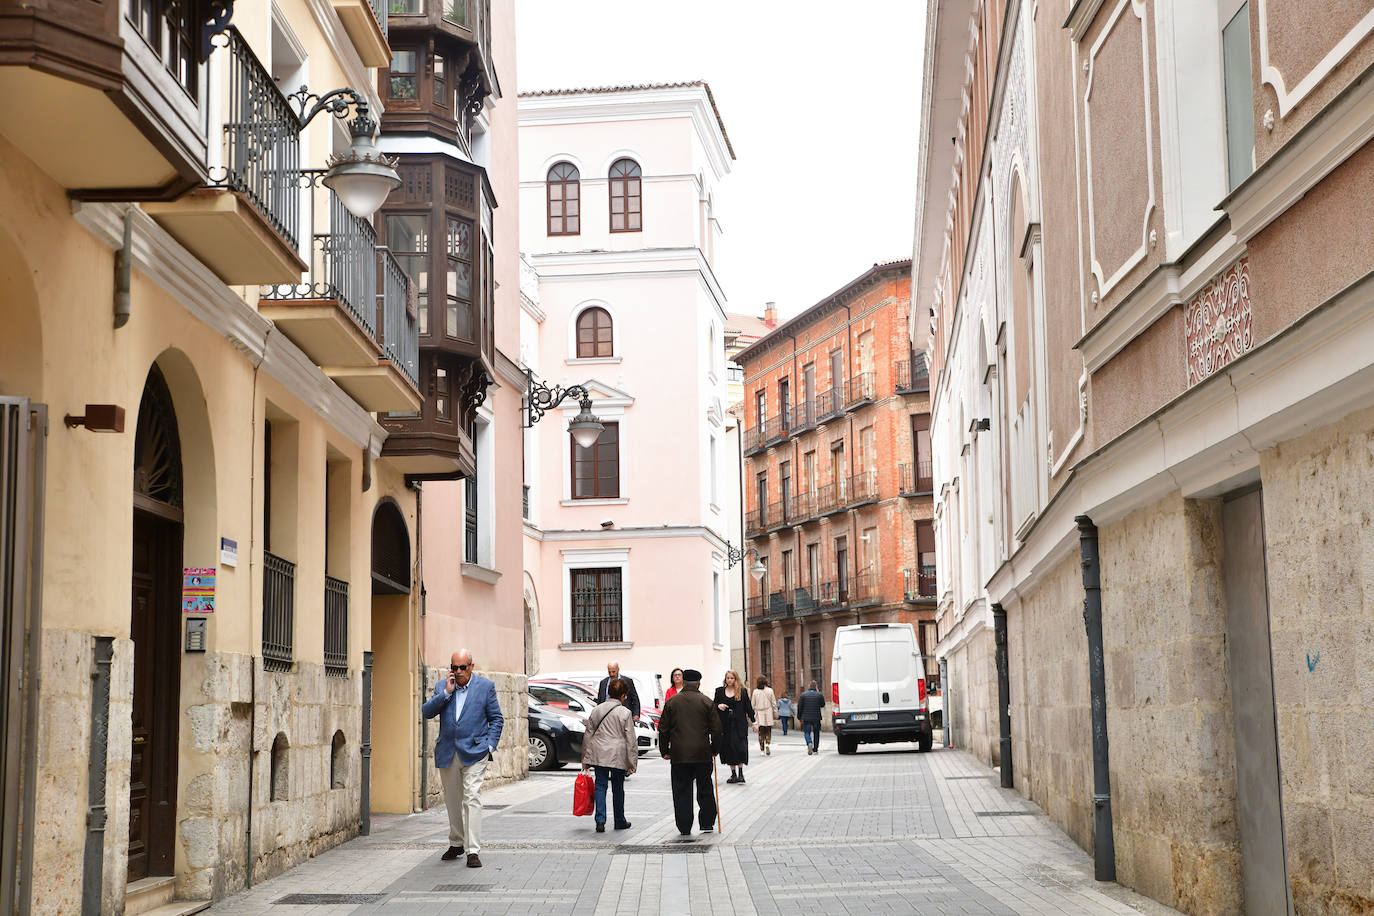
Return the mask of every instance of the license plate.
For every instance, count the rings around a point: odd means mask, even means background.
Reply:
[[[879,718],[877,713],[861,713],[859,714],[855,714],[851,716],[851,721],[875,721]]]

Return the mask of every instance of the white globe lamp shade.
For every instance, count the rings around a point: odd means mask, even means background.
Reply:
[[[582,412],[574,420],[569,423],[568,428],[578,446],[585,449],[592,448],[597,442],[604,428],[602,424],[586,412]]]
[[[370,221],[392,191],[402,184],[393,162],[378,149],[370,132],[364,133],[371,121],[355,125],[352,143],[347,154],[331,157],[329,161],[329,170],[322,182],[332,189],[349,212],[360,219]]]
[[[757,559],[750,568],[750,572],[755,581],[761,581],[767,573],[767,568]]]

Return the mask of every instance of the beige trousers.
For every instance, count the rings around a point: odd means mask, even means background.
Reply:
[[[463,848],[465,853],[478,853],[480,849],[481,791],[487,761],[485,757],[473,764],[464,766],[456,752],[449,767],[439,769],[450,826],[449,844]]]

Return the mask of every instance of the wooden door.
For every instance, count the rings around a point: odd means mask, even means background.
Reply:
[[[177,776],[179,681],[181,659],[179,597],[182,539],[181,524],[138,509],[134,514],[132,577],[131,634],[134,645],[134,682],[132,712],[128,880],[173,873]]]

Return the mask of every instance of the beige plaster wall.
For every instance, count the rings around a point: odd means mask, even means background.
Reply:
[[[1232,913],[1241,910],[1239,843],[1235,819],[1234,739],[1226,646],[1226,608],[1221,566],[1220,501],[1191,501],[1174,494],[1101,529],[1100,533],[1113,811],[1119,882],[1188,913]],[[1086,652],[1076,659],[1086,678]]]
[[[1282,444],[1262,455],[1272,652],[1287,863],[1295,904],[1299,912],[1360,913],[1374,910],[1374,749],[1370,710],[1374,703],[1374,495],[1374,410],[1366,410]]]

